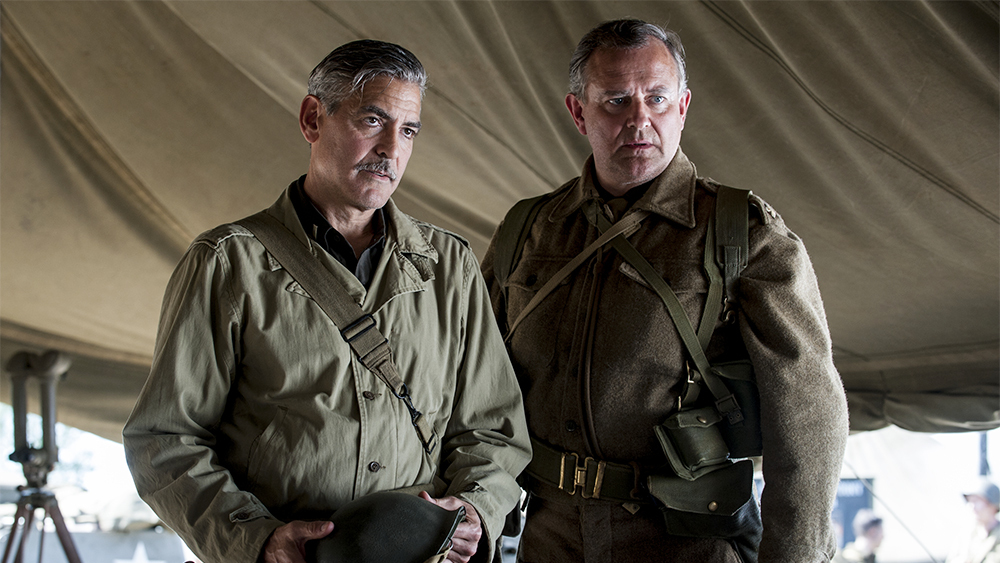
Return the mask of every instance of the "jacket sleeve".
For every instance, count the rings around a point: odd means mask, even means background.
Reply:
[[[828,562],[836,547],[829,521],[848,434],[847,405],[842,383],[833,363],[831,340],[816,278],[803,243],[768,205],[758,200],[754,203],[764,210],[760,224],[751,223],[749,264],[740,278],[739,299],[741,332],[755,371],[761,399],[764,485],[761,501],[763,532],[759,555],[760,563]]]
[[[204,562],[254,563],[269,534],[280,524],[252,494],[238,489],[230,472],[220,464],[213,430],[220,422],[234,378],[240,329],[228,261],[216,246],[201,239],[192,244],[174,272],[166,290],[151,371],[122,434],[127,460],[139,493],[165,523],[176,532]]]
[[[514,508],[520,498],[521,490],[515,479],[529,462],[531,454],[521,394],[503,343],[494,320],[486,287],[472,254],[466,253],[463,275],[467,296],[463,327],[464,337],[463,359],[457,377],[455,406],[443,441],[442,460],[442,477],[451,484],[446,494],[457,496],[475,506],[482,519],[491,549],[500,537],[505,516]]]

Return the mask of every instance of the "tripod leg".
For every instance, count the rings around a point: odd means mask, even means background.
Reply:
[[[75,545],[67,528],[63,517],[54,496],[49,502],[46,507],[51,518],[55,526],[61,545],[69,563],[82,563],[80,558],[76,550]]]
[[[38,562],[41,563],[44,561],[44,540],[46,532],[45,521],[49,514],[48,504],[43,505],[43,512],[42,517],[40,520],[41,526],[38,545]]]
[[[19,543],[18,551],[15,555],[14,563],[23,563],[24,549],[27,537],[33,525],[36,506],[29,501],[26,501],[27,511],[25,515],[22,534]]]
[[[9,537],[7,540],[3,556],[2,563],[7,563],[7,561],[12,549],[18,529],[21,518],[26,516],[27,506],[27,499],[23,498],[18,500],[17,507]],[[24,529],[22,525],[22,535],[24,531]]]

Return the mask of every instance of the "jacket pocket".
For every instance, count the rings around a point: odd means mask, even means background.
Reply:
[[[261,462],[271,449],[271,443],[273,439],[277,434],[282,424],[287,413],[287,407],[278,407],[278,411],[272,420],[264,430],[253,442],[250,449],[247,467],[247,473],[251,482],[256,482],[259,473]]]
[[[688,262],[666,261],[650,259],[651,264],[676,294],[707,293],[708,289],[708,281],[704,275],[702,266]],[[652,287],[638,270],[626,261],[622,260],[618,269],[620,273],[629,279],[652,291]]]
[[[532,299],[539,290],[547,284],[572,257],[533,257],[524,258],[510,275],[507,282],[508,304],[508,315],[512,320]],[[548,306],[550,301],[559,293],[559,288],[568,284],[583,269],[587,267],[587,262],[560,280],[557,287],[540,306]]]

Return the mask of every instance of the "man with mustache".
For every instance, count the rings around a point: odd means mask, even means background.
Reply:
[[[521,396],[490,309],[488,293],[468,243],[456,235],[403,214],[390,199],[403,174],[421,126],[420,113],[426,75],[415,55],[397,45],[364,39],[336,48],[313,70],[299,116],[300,130],[310,146],[309,172],[291,184],[262,217],[277,226],[287,244],[298,247],[321,284],[312,286],[274,246],[265,247],[245,221],[223,225],[198,237],[178,265],[166,291],[151,372],[123,433],[128,462],[141,496],[205,563],[303,563],[307,541],[326,537],[334,528],[329,516],[346,502],[375,492],[402,489],[451,510],[464,506],[466,517],[453,535],[449,561],[490,561],[506,515],[521,495],[515,479],[530,457]],[[323,307],[322,290],[310,295],[311,288],[339,285],[363,316],[346,327]],[[361,353],[358,342],[380,334],[386,338],[371,351]]]
[[[829,523],[848,429],[845,393],[832,361],[831,342],[815,276],[802,243],[767,203],[742,193],[742,233],[748,237],[747,250],[722,238],[711,226],[723,194],[741,194],[700,176],[679,146],[691,99],[679,36],[639,20],[619,20],[597,26],[580,41],[570,65],[570,91],[565,101],[579,132],[587,137],[593,152],[579,176],[526,208],[519,204],[497,232],[483,261],[483,270],[524,396],[534,456],[521,481],[530,494],[518,558],[529,563],[629,561],[685,563],[827,563],[837,547]],[[764,485],[760,511],[753,493],[753,462],[742,458],[758,456],[762,437]],[[743,272],[721,283],[731,258],[745,261]],[[748,376],[752,367],[760,400],[754,401]],[[759,403],[759,436],[751,413]],[[706,251],[727,261],[725,272]]]

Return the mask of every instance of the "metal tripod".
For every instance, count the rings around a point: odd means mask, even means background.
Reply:
[[[42,518],[43,525],[39,541],[39,561],[42,561],[45,531],[44,526],[44,518],[51,518],[63,550],[69,563],[82,563],[69,533],[55,497],[50,491],[42,489],[22,488],[22,493],[18,502],[13,525],[4,552],[2,562],[6,563],[11,553],[18,531],[19,525],[23,518],[23,527],[18,544],[17,550],[14,555],[13,563],[23,563],[24,549],[27,537],[34,521],[35,509],[42,508],[45,512]]]
[[[11,460],[21,463],[28,485],[19,487],[21,495],[18,501],[14,521],[6,545],[1,563],[7,563],[22,523],[13,563],[23,563],[25,542],[34,522],[35,509],[44,509],[39,547],[39,562],[42,561],[45,518],[51,518],[67,560],[71,563],[82,563],[68,530],[54,494],[45,487],[48,473],[53,469],[58,457],[58,449],[55,442],[55,431],[56,383],[66,374],[71,362],[66,356],[55,351],[49,351],[42,355],[19,352],[12,357],[6,367],[12,378],[12,403],[14,414],[15,451],[9,456]],[[27,404],[26,381],[32,377],[40,378],[43,431],[43,449],[28,447],[26,430],[27,418]]]

